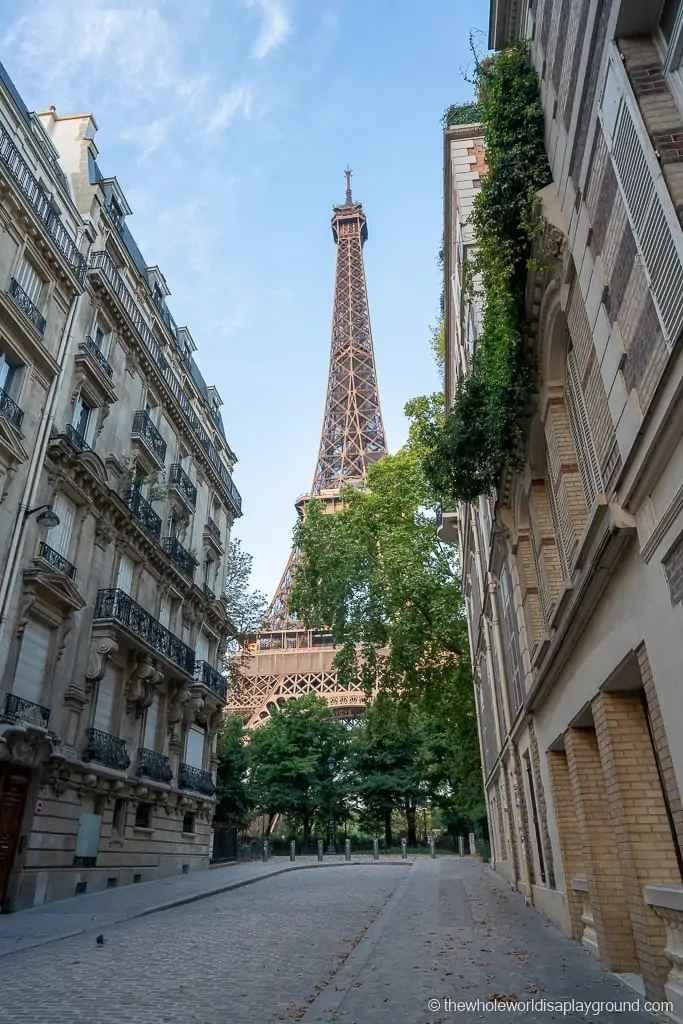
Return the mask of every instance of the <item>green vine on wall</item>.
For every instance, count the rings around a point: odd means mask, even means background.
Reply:
[[[434,422],[424,468],[434,489],[452,501],[469,501],[497,486],[503,467],[519,468],[526,433],[529,402],[535,388],[534,374],[525,357],[524,339],[529,331],[525,320],[524,295],[532,244],[540,229],[537,192],[552,180],[544,145],[544,121],[536,73],[530,62],[528,44],[524,42],[478,62],[475,73],[479,119],[483,126],[488,170],[474,204],[470,222],[474,229],[476,248],[469,260],[467,271],[470,293],[476,285],[483,299],[482,327],[469,373],[457,382],[453,407],[442,425]]]
[[[444,128],[467,124],[477,124],[481,122],[482,118],[482,112],[480,106],[477,102],[466,102],[450,105],[446,110],[442,118],[442,124]]]

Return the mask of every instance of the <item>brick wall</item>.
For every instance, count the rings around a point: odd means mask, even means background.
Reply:
[[[571,878],[585,876],[585,869],[579,827],[572,794],[567,756],[565,751],[548,751],[547,758],[553,794],[553,800],[560,851],[565,879],[565,893],[569,912],[573,938],[580,943],[583,934],[582,911],[582,897],[571,889]]]

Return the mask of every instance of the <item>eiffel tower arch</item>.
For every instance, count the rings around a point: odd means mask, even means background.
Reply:
[[[367,220],[361,204],[352,201],[351,172],[347,168],[345,203],[333,207],[332,230],[337,249],[331,344],[326,399],[317,461],[311,491],[297,499],[294,507],[301,518],[310,499],[322,500],[326,513],[333,514],[341,507],[340,492],[344,485],[363,486],[369,465],[387,453],[377,380],[362,247],[367,239]],[[247,725],[253,728],[268,719],[273,708],[312,691],[325,699],[336,715],[349,721],[361,717],[366,701],[362,689],[343,687],[332,664],[336,651],[328,632],[305,629],[288,611],[287,601],[300,552],[293,549],[261,628],[247,656],[238,659],[235,668],[241,683],[231,698],[228,712],[242,714]]]

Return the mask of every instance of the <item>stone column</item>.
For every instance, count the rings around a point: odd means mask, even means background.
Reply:
[[[639,973],[639,965],[617,856],[614,829],[607,811],[607,795],[595,730],[570,728],[564,736],[572,792],[583,852],[583,859],[598,943],[601,963],[605,969],[616,972]]]
[[[585,877],[585,870],[580,832],[572,794],[568,762],[566,752],[550,750],[547,754],[548,765],[553,793],[556,823],[564,874],[565,893],[571,925],[572,936],[577,942],[581,942],[583,937],[582,906],[583,901],[579,893],[573,889],[571,883],[572,878]]]
[[[665,956],[666,932],[663,920],[645,904],[642,890],[645,885],[681,883],[659,777],[640,694],[602,692],[592,702],[597,738],[606,784],[607,806],[614,825],[617,854],[641,972],[648,994],[655,998],[664,998],[664,983],[669,967]]]

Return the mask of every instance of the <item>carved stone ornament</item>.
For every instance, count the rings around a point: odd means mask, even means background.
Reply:
[[[29,617],[29,613],[31,608],[35,602],[36,598],[36,592],[34,588],[26,588],[22,593],[20,602],[17,625],[17,638],[21,639],[25,630]]]
[[[114,530],[110,523],[103,519],[99,519],[96,523],[95,530],[95,544],[102,549],[106,549],[111,542],[114,536]]]
[[[118,645],[112,637],[106,636],[94,637],[91,641],[85,673],[86,683],[86,690],[90,689],[105,676],[107,659],[115,655],[118,651]]]
[[[129,714],[134,712],[137,717],[141,716],[145,708],[149,707],[153,703],[155,690],[163,681],[163,674],[152,660],[149,654],[137,655],[135,667],[128,678],[126,685],[127,710]]]
[[[167,716],[169,724],[172,727],[179,723],[184,717],[184,711],[185,707],[191,699],[191,692],[184,682],[177,682],[176,689],[169,702],[168,707]]]
[[[0,724],[0,761],[7,761],[26,766],[37,766],[45,764],[50,758],[58,754],[58,748],[60,741],[55,737],[45,733],[43,729],[33,729],[30,723],[17,722]]]
[[[46,781],[46,783],[50,788],[56,797],[61,797],[66,791],[70,783],[71,772],[69,768],[65,767],[60,767],[55,765]]]

